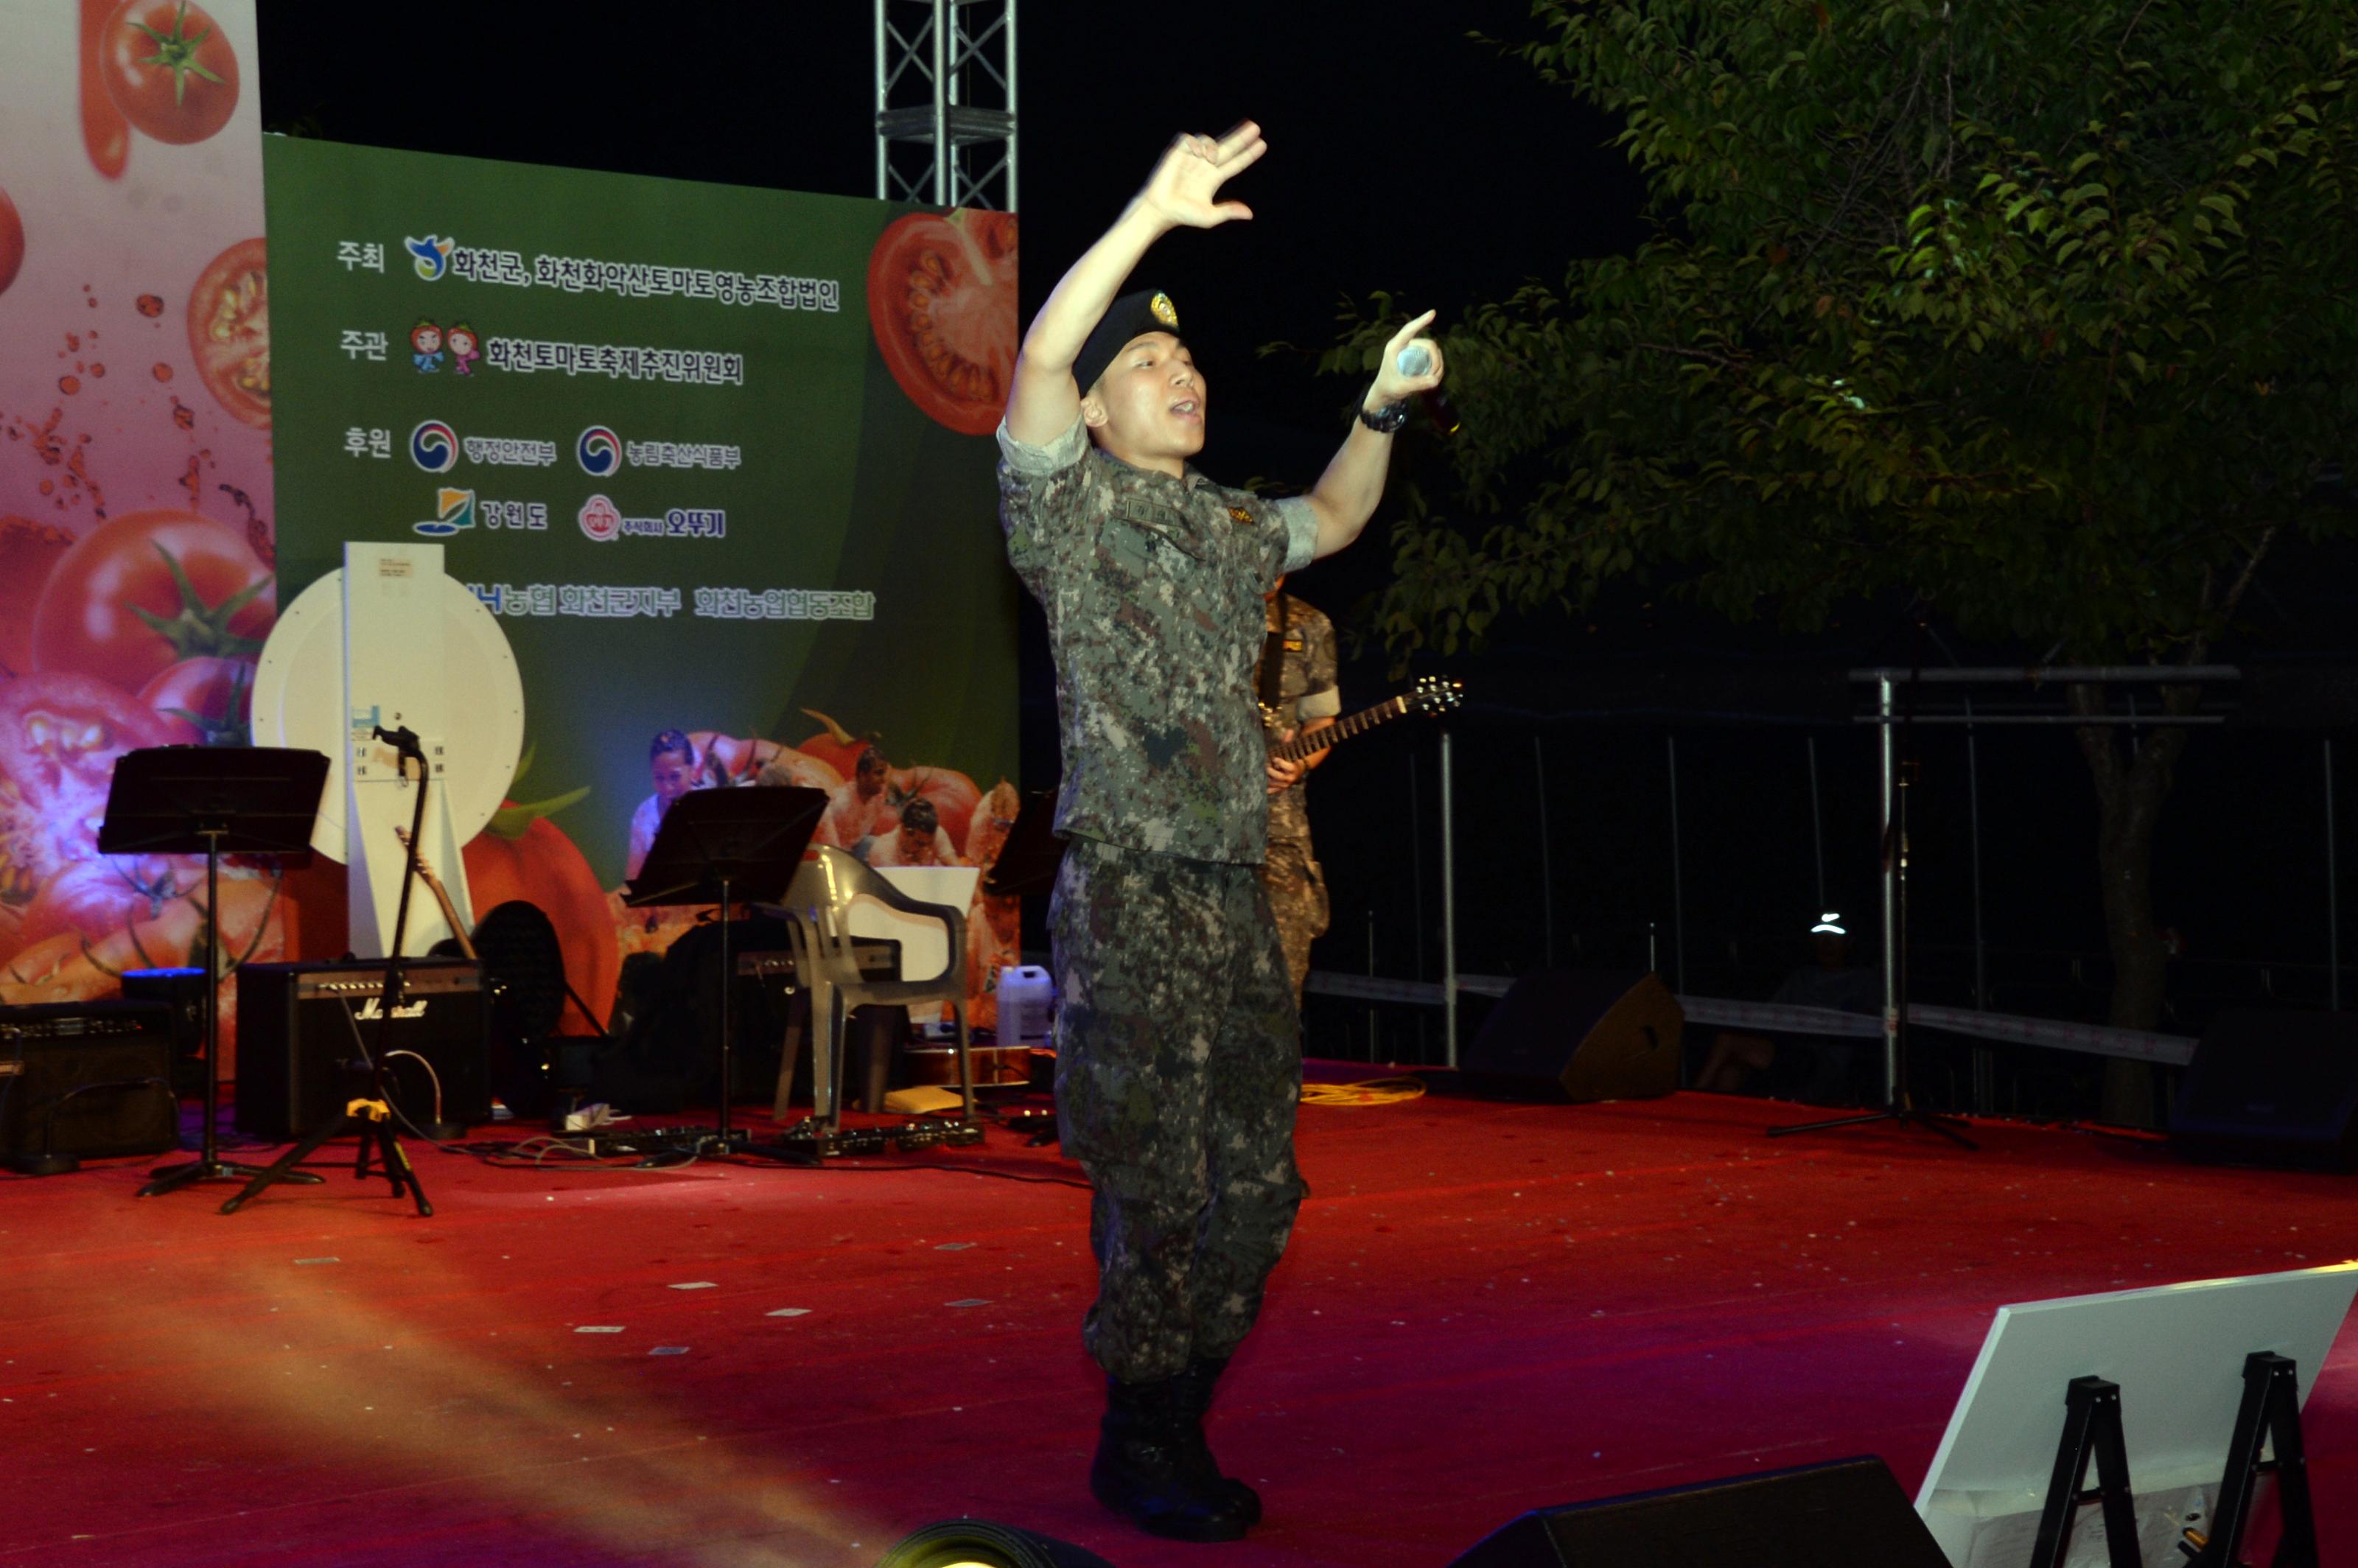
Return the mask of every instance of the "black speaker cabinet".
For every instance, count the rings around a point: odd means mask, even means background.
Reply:
[[[1871,1455],[1526,1513],[1457,1557],[1452,1568],[1950,1568],[1946,1558],[1885,1465]]]
[[[1659,1097],[1672,1092],[1678,1086],[1683,1017],[1677,1000],[1657,976],[1542,969],[1522,977],[1487,1015],[1459,1065],[1468,1082],[1506,1091],[1563,1097],[1577,1102]]]
[[[150,1003],[99,1001],[0,1008],[0,1158],[52,1153],[86,1158],[162,1153],[178,1146],[178,1105],[171,1087],[173,1037],[169,1009]]]
[[[2358,1013],[2241,1011],[2221,1013],[2204,1034],[2182,1079],[2169,1131],[2176,1150],[2196,1159],[2345,1171],[2358,1168]]]
[[[353,1092],[363,1041],[371,1053],[378,1049],[384,969],[380,961],[331,964],[245,964],[238,969],[238,1043],[234,1119],[240,1132],[276,1142],[300,1139],[340,1114]],[[406,999],[383,1033],[387,1080],[401,1110],[421,1124],[434,1114],[434,1083],[438,1080],[443,1118],[472,1126],[491,1119],[488,1063],[489,1019],[480,967],[469,961],[418,959],[405,965]]]

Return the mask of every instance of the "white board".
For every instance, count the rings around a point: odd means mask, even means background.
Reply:
[[[2243,1394],[2244,1357],[2260,1350],[2291,1357],[2304,1402],[2358,1291],[2358,1262],[2315,1269],[2179,1284],[2000,1306],[1916,1500],[1917,1509],[1956,1568],[2016,1567],[2028,1560],[2063,1427],[2068,1384],[2078,1376],[2102,1377],[2119,1386],[2126,1451],[2147,1563],[2176,1561],[2177,1514],[2189,1508],[2209,1511]],[[2104,1563],[2100,1509],[2082,1509],[2069,1562]]]

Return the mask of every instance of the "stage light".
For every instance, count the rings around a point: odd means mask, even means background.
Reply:
[[[961,1519],[928,1525],[905,1538],[881,1559],[877,1568],[1113,1568],[1109,1563],[1087,1550],[1034,1533],[978,1519]]]

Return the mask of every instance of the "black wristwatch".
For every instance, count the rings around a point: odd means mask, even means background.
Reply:
[[[1358,422],[1379,434],[1394,434],[1410,417],[1410,405],[1404,400],[1390,405],[1371,414],[1362,404],[1357,412]]]

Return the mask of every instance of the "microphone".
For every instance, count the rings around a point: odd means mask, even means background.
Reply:
[[[1434,386],[1419,394],[1436,432],[1444,436],[1454,435],[1461,426],[1458,416],[1444,387]],[[1396,359],[1396,368],[1402,376],[1420,376],[1430,373],[1433,363],[1431,352],[1421,343],[1412,343],[1401,351]]]
[[[417,760],[423,767],[426,761],[419,737],[406,726],[398,726],[390,732],[380,725],[373,729],[373,737],[395,748],[399,756]]]

